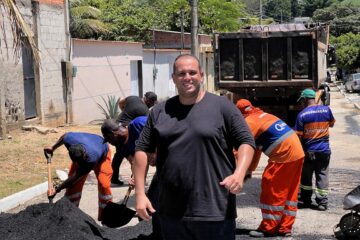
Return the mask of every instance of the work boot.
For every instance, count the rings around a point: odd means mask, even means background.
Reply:
[[[276,235],[274,234],[269,233],[265,232],[264,232],[258,229],[259,230],[254,230],[249,232],[249,236],[251,237],[258,238],[270,237],[274,237]]]
[[[280,233],[280,231],[277,235],[277,236],[286,237],[291,237],[292,235],[292,233],[290,232]]]
[[[117,185],[121,186],[122,184],[123,186],[124,182],[118,179],[111,179],[111,183]]]
[[[328,209],[327,205],[318,205],[318,210],[321,211],[326,211]]]
[[[311,208],[312,208],[312,202],[303,202],[299,201],[297,205],[298,209]]]

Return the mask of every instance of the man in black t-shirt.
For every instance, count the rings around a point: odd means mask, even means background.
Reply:
[[[142,116],[147,116],[149,111],[148,107],[140,97],[136,96],[128,96],[128,97],[120,99],[119,104],[119,108],[121,109],[121,113],[119,115],[117,119],[117,122],[121,123],[121,125],[126,126],[128,125],[130,121],[131,121],[137,117]]]
[[[121,125],[126,127],[131,121],[140,116],[147,116],[149,111],[148,107],[139,96],[129,96],[128,97],[120,99],[119,103],[119,107],[121,111],[116,121]],[[120,176],[119,168],[121,164],[124,157],[126,157],[122,151],[121,146],[117,146],[115,154],[113,158],[112,163],[113,175],[111,181],[112,184],[123,185],[123,181],[119,180],[119,174]]]
[[[203,75],[198,59],[191,55],[179,55],[174,63],[173,80],[178,90],[179,95],[156,105],[149,114],[147,122],[137,142],[133,170],[135,178],[136,204],[136,209],[139,216],[146,220],[150,220],[150,215],[156,211],[159,212],[162,235],[164,239],[178,240],[189,239],[222,239],[226,240],[235,239],[236,195],[242,189],[245,175],[253,156],[255,143],[252,135],[246,123],[239,110],[228,99],[207,92],[202,89]],[[158,181],[158,208],[154,208],[145,193],[145,177],[147,161],[147,152],[152,153],[157,152],[156,164]],[[236,161],[233,152],[234,148],[238,151]]]

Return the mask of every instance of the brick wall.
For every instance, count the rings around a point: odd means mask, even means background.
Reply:
[[[41,52],[41,66],[39,74],[40,78],[40,102],[39,107],[43,123],[47,125],[54,126],[65,123],[66,119],[66,113],[64,87],[61,70],[61,60],[67,60],[66,51],[65,16],[64,5],[58,5],[63,4],[64,0],[41,0],[40,5],[38,30],[39,40],[39,48]]]
[[[39,0],[39,10],[36,15],[32,10],[32,2],[38,1],[22,0],[18,0],[16,3],[26,23],[34,30],[38,27],[39,45],[41,63],[41,67],[35,81],[36,99],[36,118],[43,123],[51,125],[57,125],[65,123],[65,107],[63,89],[63,83],[60,64],[61,60],[66,58],[65,16],[64,7],[64,0]],[[22,56],[20,51],[19,56],[14,55],[13,37],[9,21],[2,11],[1,13],[4,17],[1,19],[4,25],[6,36],[0,33],[0,137],[13,129],[18,128],[25,124],[25,113],[24,80]],[[39,22],[35,26],[35,17]]]

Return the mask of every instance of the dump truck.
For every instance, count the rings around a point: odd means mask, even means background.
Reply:
[[[324,104],[329,104],[330,98],[329,88],[326,82],[326,55],[328,50],[329,32],[329,26],[324,24],[275,24],[264,26],[253,26],[242,29],[238,32],[215,33],[213,44],[215,71],[215,86],[221,95],[226,95],[234,102],[241,98],[249,99],[255,105],[266,111],[274,114],[286,121],[290,126],[294,125],[297,114],[303,108],[298,101],[301,91],[306,88],[311,88],[318,91],[319,100]]]

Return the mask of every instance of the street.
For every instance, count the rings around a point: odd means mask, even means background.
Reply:
[[[331,106],[336,122],[334,127],[330,132],[330,141],[332,150],[332,154],[330,166],[330,182],[329,209],[323,212],[312,209],[299,209],[293,231],[292,239],[334,239],[333,229],[340,219],[347,211],[343,210],[342,200],[345,194],[360,184],[360,158],[357,151],[359,146],[360,138],[360,111],[354,107],[354,102],[360,102],[360,96],[356,93],[346,93],[345,95],[335,86],[331,86]],[[236,239],[254,239],[247,236],[249,231],[257,228],[261,220],[261,212],[259,208],[259,199],[261,175],[267,163],[267,159],[262,155],[262,159],[257,170],[253,173],[253,178],[247,181],[242,193],[237,195],[237,234]],[[97,218],[97,186],[95,177],[92,173],[89,177],[84,189],[80,205],[80,209],[95,219]],[[150,223],[144,221],[140,222],[135,218],[127,225],[118,229],[118,239],[131,239],[136,237],[140,234],[148,234],[152,231]],[[127,186],[112,187],[115,202],[121,202],[127,190]],[[43,195],[9,212],[15,213],[25,208],[30,205],[48,201],[46,195]],[[126,160],[121,167],[121,174],[124,180],[130,179],[130,167]],[[127,206],[134,207],[134,197],[133,193]],[[154,172],[152,167],[149,172],[148,183],[150,183],[151,177]],[[57,196],[56,200],[61,196]]]

